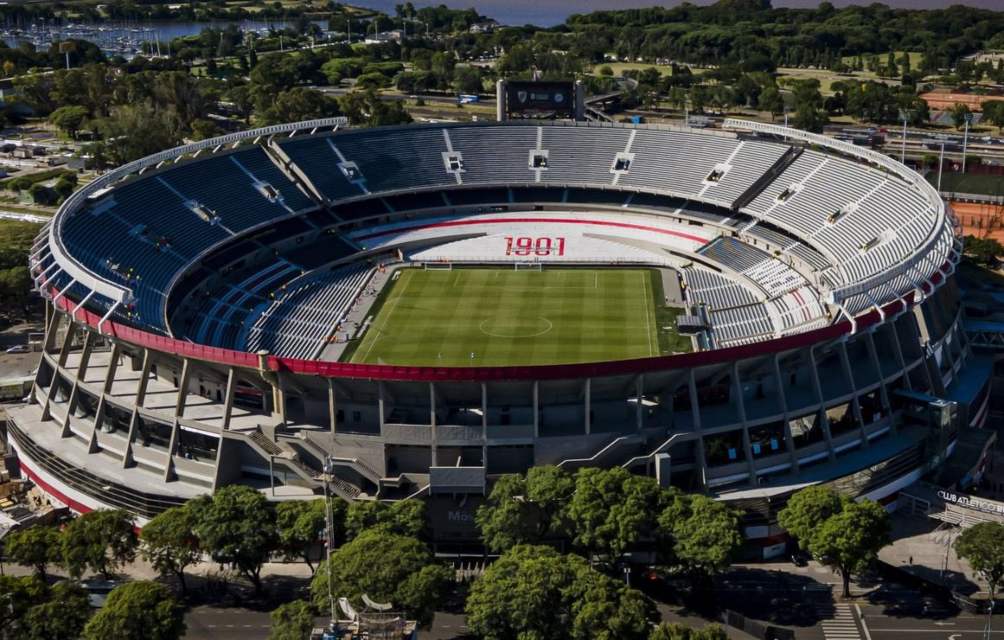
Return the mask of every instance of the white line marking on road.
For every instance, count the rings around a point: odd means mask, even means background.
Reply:
[[[862,613],[859,605],[855,603],[854,607],[860,622],[863,633],[864,632],[866,640],[871,640],[871,636],[863,614]]]

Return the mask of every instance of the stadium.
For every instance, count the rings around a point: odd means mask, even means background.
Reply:
[[[744,508],[746,538],[765,557],[778,552],[777,512],[794,489],[821,481],[886,502],[951,454],[960,429],[983,425],[989,394],[989,371],[972,363],[954,273],[961,249],[951,212],[921,176],[883,155],[826,137],[773,125],[729,119],[715,131],[656,125],[515,121],[352,129],[335,119],[255,129],[166,151],[108,172],[70,197],[36,239],[30,269],[48,308],[42,359],[28,401],[9,411],[8,438],[24,475],[75,511],[121,506],[144,521],[167,507],[227,484],[245,483],[284,500],[331,490],[346,499],[428,499],[433,539],[444,545],[476,540],[473,511],[496,477],[539,465],[623,467],[691,491],[703,491]]]

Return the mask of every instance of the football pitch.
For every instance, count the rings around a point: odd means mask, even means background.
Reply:
[[[373,364],[467,366],[494,366],[572,363],[645,357],[689,349],[690,341],[675,333],[675,310],[662,307],[662,288],[658,271],[649,269],[569,269],[517,270],[510,268],[456,268],[452,270],[424,270],[415,268],[402,270],[371,314],[373,321],[349,357],[350,362]]]

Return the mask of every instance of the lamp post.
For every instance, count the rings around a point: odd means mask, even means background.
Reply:
[[[940,194],[941,188],[944,156],[945,144],[945,138],[942,134],[941,139],[939,162],[939,169],[938,176],[937,189]]]
[[[907,134],[907,127],[908,119],[912,116],[907,112],[903,112],[901,115],[903,122],[903,128],[901,144],[901,163],[905,164],[905,149]]]
[[[327,567],[327,585],[330,615],[329,629],[334,632],[337,621],[332,582],[331,551],[333,544],[333,516],[329,483],[333,468],[330,458],[326,458],[324,464],[323,484],[325,505],[325,532],[326,542],[325,547]]]
[[[972,119],[972,113],[967,113],[965,116],[965,120],[964,139],[963,148],[962,167],[961,172],[964,174],[966,170],[966,156],[967,152],[968,132],[970,123]]]

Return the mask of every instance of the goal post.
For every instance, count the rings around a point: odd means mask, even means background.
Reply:
[[[540,262],[514,262],[514,270],[519,271],[542,271],[544,265]]]
[[[427,262],[423,264],[425,270],[430,271],[437,270],[450,271],[454,268],[451,262]]]

